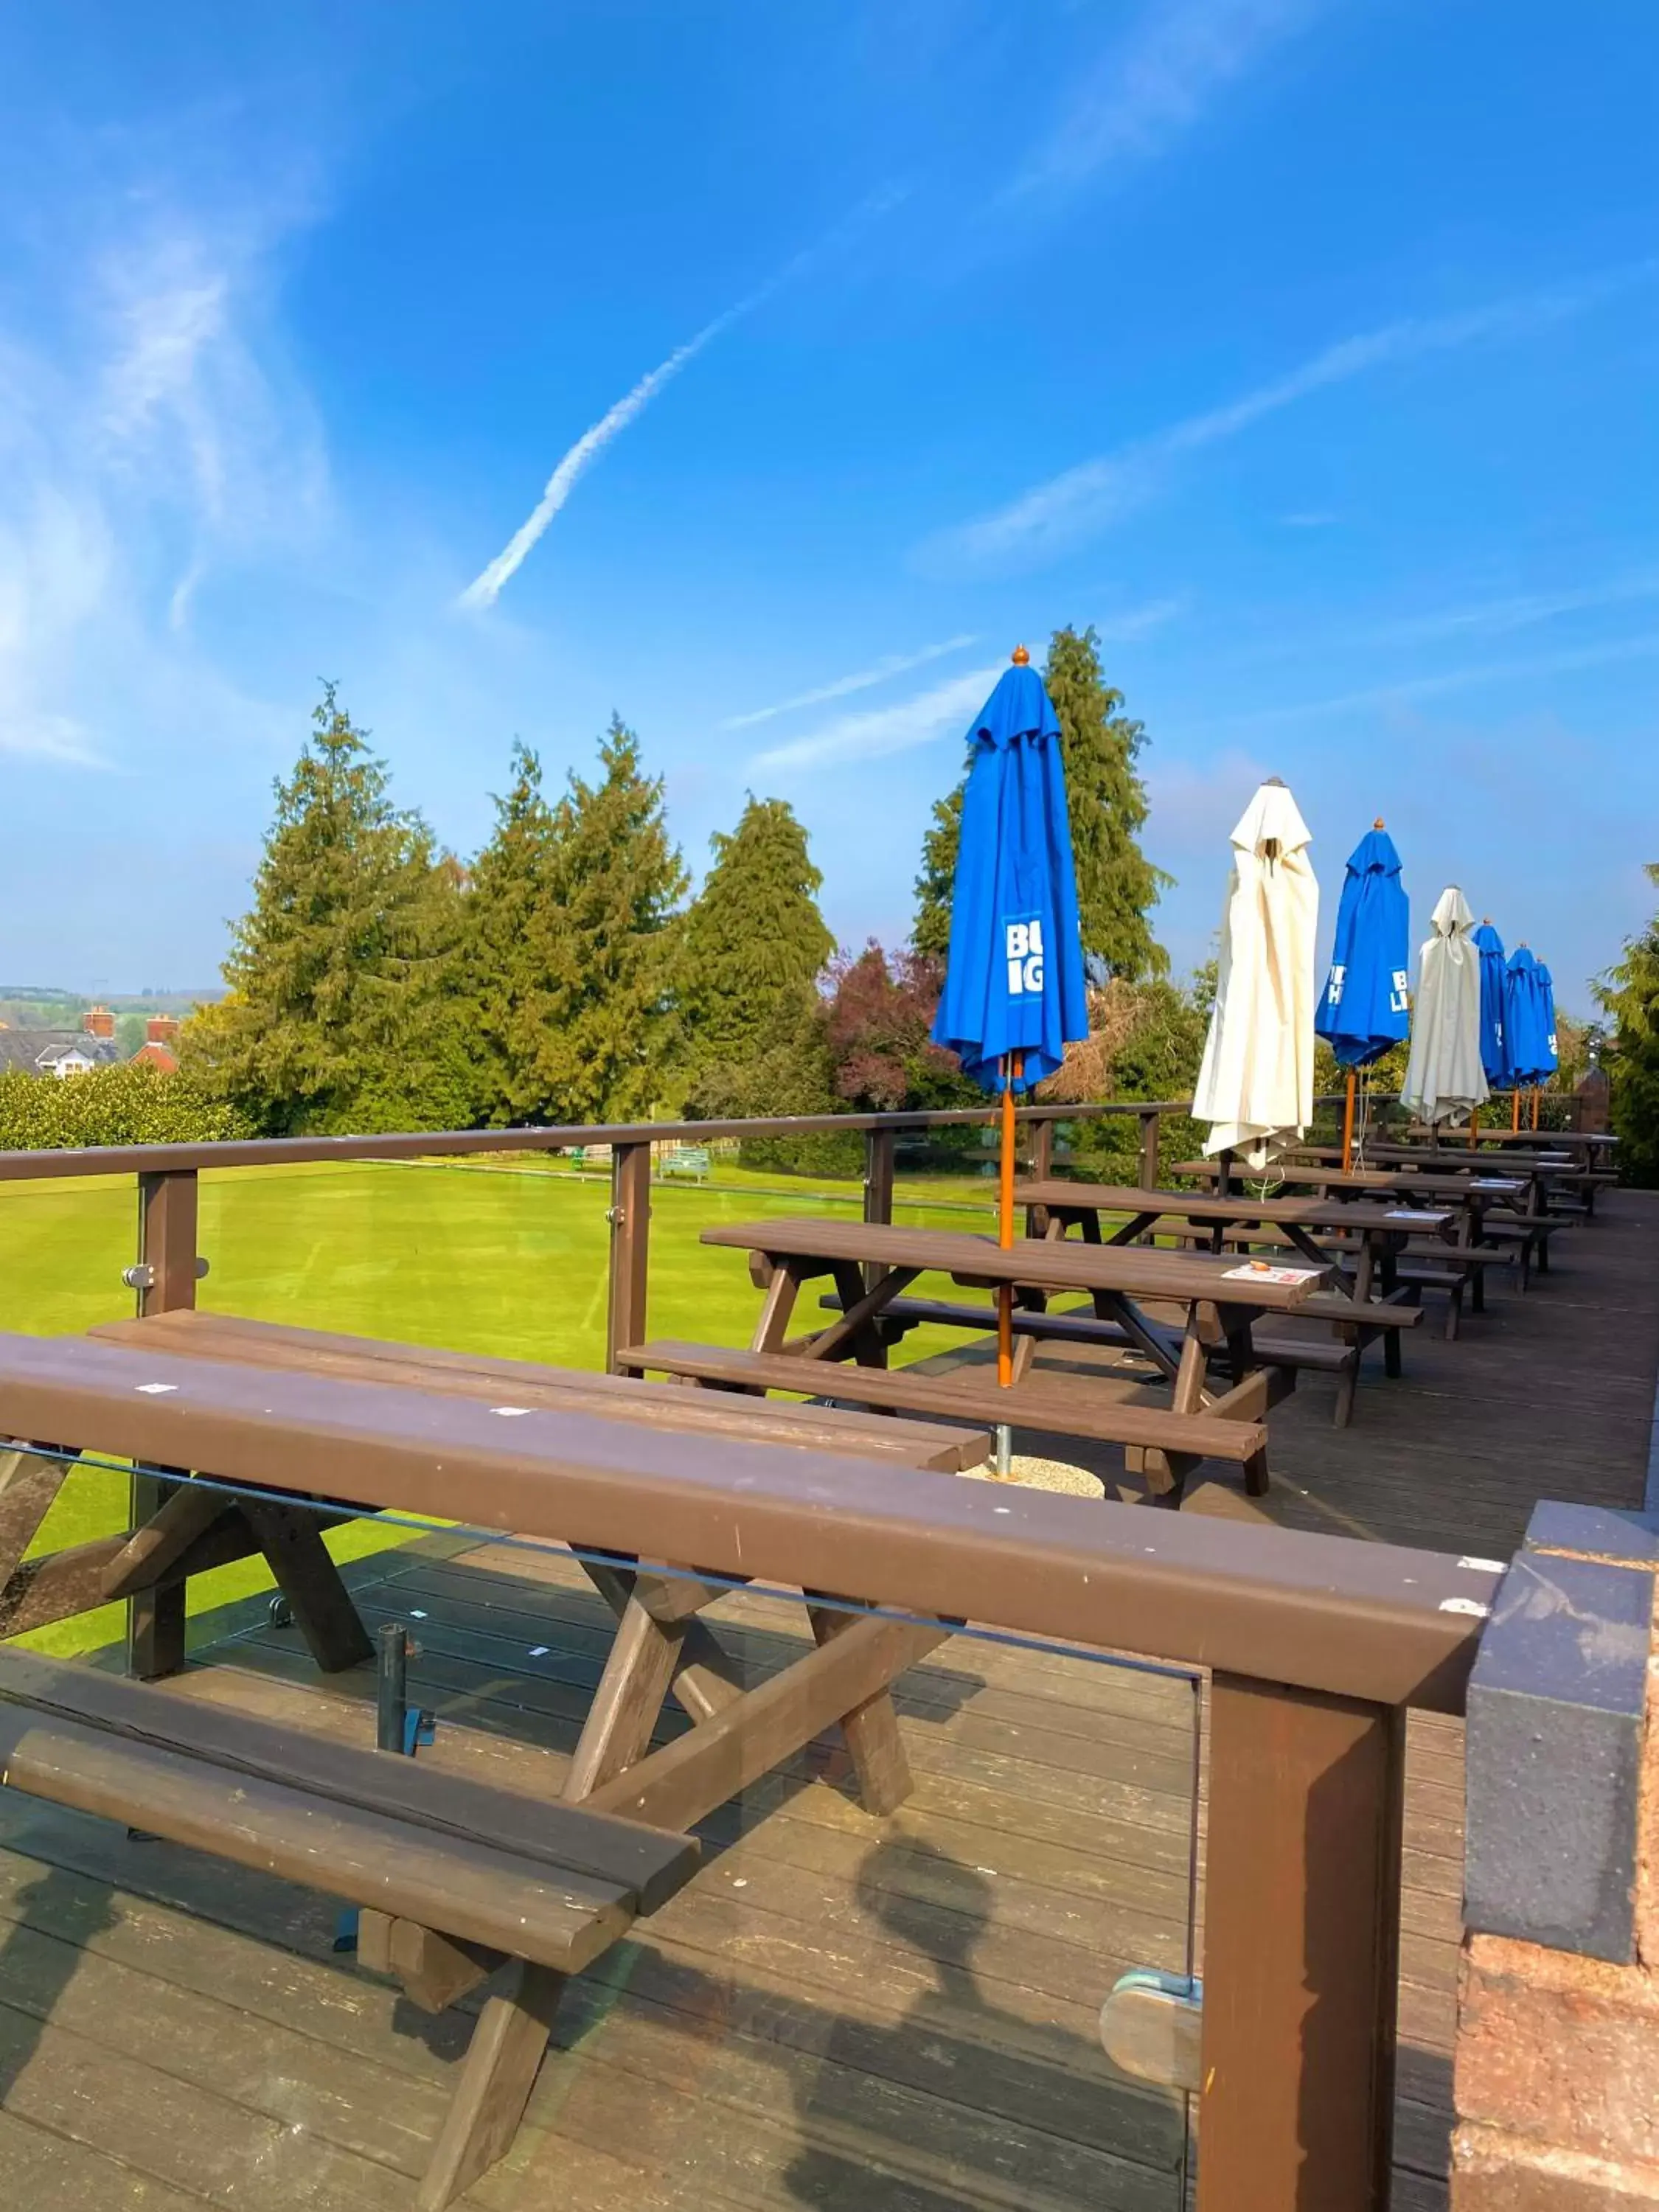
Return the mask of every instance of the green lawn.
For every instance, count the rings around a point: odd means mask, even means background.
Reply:
[[[375,1163],[227,1171],[202,1178],[198,1244],[211,1267],[199,1295],[202,1306],[271,1321],[592,1369],[603,1365],[608,1240],[606,1183],[527,1161],[516,1171],[450,1164]],[[40,1334],[73,1333],[131,1312],[134,1299],[119,1278],[135,1255],[136,1196],[132,1182],[116,1178],[0,1184],[0,1328]],[[700,1246],[699,1232],[712,1223],[818,1210],[855,1214],[858,1187],[821,1183],[780,1192],[780,1179],[732,1174],[708,1185],[662,1184],[653,1191],[649,1284],[651,1333],[734,1344],[746,1342],[759,1305],[742,1253]],[[82,1541],[126,1525],[125,1476],[114,1469],[79,1468],[70,1479],[36,1548]],[[963,1202],[989,1201],[988,1187],[965,1177],[940,1182],[941,1206],[916,1201],[908,1183],[895,1218],[935,1226],[973,1226]],[[191,1586],[192,1610],[215,1608],[270,1586],[263,1565],[249,1563],[198,1578]],[[118,1607],[23,1640],[59,1652],[106,1643],[121,1632]],[[399,1540],[382,1526],[365,1522],[329,1538],[337,1557],[358,1555]],[[920,1357],[948,1341],[942,1333],[921,1329],[905,1340],[904,1357]]]

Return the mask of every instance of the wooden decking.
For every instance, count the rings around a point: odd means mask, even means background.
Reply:
[[[1199,1685],[1180,1676],[961,1637],[905,1679],[898,1700],[918,1789],[897,1816],[873,1821],[849,1799],[839,1747],[829,1742],[708,1824],[708,1863],[688,1890],[570,1993],[519,2147],[466,2200],[483,2212],[1178,2212],[1187,2194],[1188,2127],[1182,2100],[1115,2075],[1096,2034],[1099,2002],[1127,1966],[1184,1967],[1202,1845]],[[405,2212],[463,2037],[331,1954],[337,1917],[328,1900],[0,1792],[0,2160],[7,2202],[64,2212]],[[1641,1502],[1659,1348],[1659,1203],[1619,1195],[1596,1225],[1559,1239],[1555,1272],[1525,1300],[1504,1289],[1451,1347],[1427,1328],[1408,1344],[1405,1382],[1366,1382],[1355,1428],[1329,1428],[1329,1383],[1313,1379],[1273,1422],[1276,1518],[1494,1555],[1512,1547],[1537,1496]],[[352,1569],[368,1618],[409,1618],[422,1647],[413,1675],[441,1723],[428,1758],[533,1791],[555,1789],[608,1637],[608,1620],[564,1559],[444,1539]],[[1403,1950],[1398,2212],[1442,2206],[1461,1868],[1461,1738],[1455,1723],[1424,1719],[1412,1726]],[[293,1641],[252,1606],[211,1624],[180,1691],[370,1740],[368,1682],[320,1685]],[[757,1673],[792,1656],[807,1633],[799,1607],[750,1595],[726,1600],[712,1618]]]

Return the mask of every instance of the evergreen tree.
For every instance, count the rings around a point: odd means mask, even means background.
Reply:
[[[1135,763],[1146,741],[1144,726],[1122,715],[1123,696],[1103,680],[1097,633],[1091,627],[1080,633],[1068,627],[1054,632],[1043,678],[1059,719],[1076,871],[1081,935],[1085,952],[1102,961],[1113,976],[1133,981],[1167,972],[1167,957],[1152,935],[1147,915],[1170,878],[1146,860],[1138,844],[1149,808]],[[943,957],[948,950],[951,900],[959,842],[964,777],[933,809],[915,888],[917,904],[912,940],[916,951]]]
[[[817,1008],[816,981],[835,948],[817,903],[823,875],[810,860],[806,832],[786,801],[750,796],[734,832],[713,836],[714,866],[685,920],[681,1001],[692,1056],[703,1066],[742,1062],[792,1036]]]
[[[495,797],[495,828],[474,864],[467,905],[467,994],[471,1005],[475,1049],[480,1069],[480,1102],[484,1120],[501,1127],[538,1118],[544,1103],[537,1067],[541,1030],[551,1017],[551,996],[564,964],[550,975],[545,953],[559,936],[558,884],[559,834],[553,811],[544,795],[541,763],[536,752],[518,742],[512,754],[513,778],[507,793]]]
[[[951,912],[966,776],[944,798],[934,802],[930,825],[924,836],[921,869],[915,884],[917,904],[911,942],[916,953],[943,961],[948,954]]]
[[[268,1134],[465,1126],[471,1119],[474,1090],[463,1010],[457,995],[462,875],[418,816],[393,808],[386,765],[372,754],[330,684],[313,715],[315,728],[289,779],[276,785],[276,811],[255,879],[253,909],[237,925],[224,971],[228,998],[195,1015],[180,1036],[184,1055]]]
[[[1659,916],[1656,916],[1638,936],[1626,941],[1624,958],[1597,989],[1598,1000],[1617,1024],[1609,1051],[1612,1123],[1620,1138],[1620,1165],[1626,1179],[1644,1187],[1659,1186]],[[1659,885],[1659,865],[1649,865],[1646,872],[1651,881]]]
[[[1123,695],[1104,683],[1099,661],[1097,634],[1092,627],[1080,633],[1068,627],[1054,632],[1043,677],[1060,725],[1084,949],[1102,960],[1113,975],[1133,981],[1167,972],[1167,957],[1152,935],[1147,916],[1170,878],[1145,859],[1138,841],[1148,817],[1147,799],[1135,763],[1146,743],[1143,724],[1122,715]]]
[[[689,881],[665,823],[662,781],[642,774],[636,737],[614,715],[599,750],[603,775],[592,785],[572,775],[568,792],[554,810],[550,896],[530,926],[532,960],[544,982],[530,1066],[547,1118],[568,1122],[641,1119],[663,1094],[665,1070],[679,1042],[672,990],[680,931],[674,912]]]

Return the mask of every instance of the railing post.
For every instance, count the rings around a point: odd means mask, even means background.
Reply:
[[[1158,1188],[1160,1169],[1160,1136],[1162,1116],[1158,1111],[1143,1109],[1139,1115],[1140,1133],[1139,1152],[1139,1187],[1145,1189]]]
[[[866,1132],[866,1164],[863,1190],[863,1218],[866,1223],[886,1224],[891,1223],[895,1167],[896,1136],[891,1128],[877,1128]],[[883,1270],[878,1263],[868,1263],[865,1267],[866,1287],[872,1287]]]
[[[636,1141],[613,1145],[611,1202],[607,1216],[610,1225],[610,1262],[606,1344],[606,1370],[618,1373],[617,1354],[621,1347],[642,1342],[646,1337],[650,1205],[651,1143]]]
[[[137,1264],[131,1273],[140,1318],[195,1308],[198,1276],[198,1176],[193,1170],[139,1174],[138,1180],[138,1229]],[[185,1644],[185,1585],[182,1581],[131,1598],[128,1603],[127,1650],[129,1673],[150,1680],[177,1672],[184,1664]],[[157,1472],[136,1469],[130,1480],[130,1524],[135,1530],[153,1517],[175,1486]]]
[[[1054,1122],[1045,1119],[1028,1124],[1031,1139],[1030,1164],[1033,1178],[1038,1181],[1048,1180],[1052,1176],[1054,1139]],[[1046,1234],[1048,1218],[1047,1208],[1027,1206],[1025,1212],[1025,1234],[1031,1237],[1041,1237]]]
[[[1384,2212],[1389,2199],[1400,1911],[1404,1712],[1391,1707],[1218,1673],[1213,1679],[1199,2129],[1198,2212]]]

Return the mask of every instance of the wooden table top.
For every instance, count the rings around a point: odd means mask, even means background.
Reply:
[[[1504,1199],[1522,1195],[1528,1187],[1524,1177],[1440,1174],[1407,1169],[1349,1170],[1293,1161],[1275,1163],[1270,1172],[1273,1181],[1315,1186],[1318,1188],[1363,1192],[1391,1191],[1408,1195],[1461,1200],[1473,1198]],[[1218,1164],[1208,1159],[1177,1164],[1173,1173],[1212,1180],[1219,1176]],[[1235,1168],[1234,1171],[1243,1182],[1255,1179]]]
[[[865,1263],[945,1273],[967,1285],[1000,1283],[1112,1292],[1128,1297],[1187,1302],[1200,1299],[1284,1312],[1300,1306],[1333,1271],[1298,1266],[1295,1282],[1263,1279],[1261,1263],[1241,1261],[1237,1256],[1182,1253],[1138,1245],[1111,1246],[1018,1238],[1006,1250],[991,1237],[967,1231],[916,1229],[900,1225],[787,1218],[711,1227],[701,1232],[703,1243],[734,1247],[775,1259],[802,1259],[827,1263]]]
[[[1060,1210],[1073,1206],[1133,1216],[1150,1214],[1223,1224],[1256,1221],[1316,1229],[1340,1228],[1382,1232],[1439,1227],[1452,1218],[1449,1212],[1422,1208],[1401,1208],[1376,1201],[1283,1194],[1265,1198],[1244,1191],[1224,1194],[1169,1191],[1051,1178],[1022,1182],[1016,1186],[1017,1202]]]

